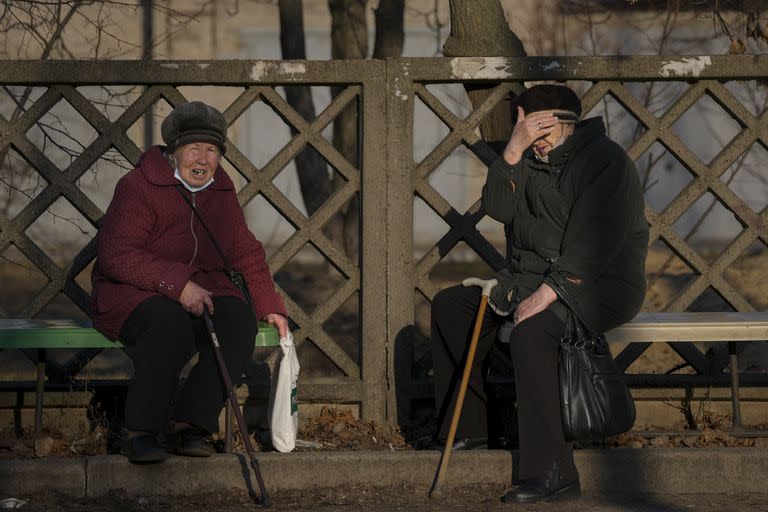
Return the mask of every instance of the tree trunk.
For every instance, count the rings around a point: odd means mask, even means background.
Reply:
[[[443,54],[448,57],[480,56],[485,57],[495,56],[512,57],[527,56],[521,41],[509,28],[499,0],[450,0],[451,33],[443,48]],[[511,97],[507,97],[496,106],[481,123],[480,129],[483,140],[499,151],[504,147],[512,132],[512,122],[510,106]],[[493,86],[481,85],[464,85],[473,107],[477,107],[488,95]],[[521,83],[516,93],[524,89]]]
[[[325,160],[313,147],[308,145],[296,156],[295,161],[301,192],[308,215],[312,215],[331,196],[331,185]],[[303,22],[302,0],[279,0],[280,40],[283,59],[306,59],[306,52]],[[285,89],[287,102],[307,121],[311,123],[315,118],[315,110],[309,86],[287,86]],[[291,134],[294,135],[298,132],[291,126]]]
[[[376,27],[375,40],[373,55],[373,59],[384,59],[392,57],[398,57],[402,55],[404,40],[404,0],[380,0],[379,4],[375,11],[375,23]]]
[[[366,0],[329,0],[329,7],[332,19],[331,35],[332,39],[332,59],[366,59],[368,54],[368,36],[366,18]],[[342,242],[346,254],[356,262],[359,257],[360,234],[359,229],[359,196],[352,199],[328,227],[331,240]],[[346,159],[359,169],[360,157],[358,149],[358,105],[352,102],[333,122],[333,144]],[[345,181],[338,175],[333,175],[334,188],[340,188]],[[331,93],[334,98],[344,89],[340,87],[331,87]]]

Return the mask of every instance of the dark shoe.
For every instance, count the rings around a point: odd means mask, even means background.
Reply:
[[[452,451],[464,450],[485,449],[488,447],[488,440],[484,438],[460,438],[455,440],[452,446]],[[446,442],[445,440],[431,439],[422,442],[417,445],[417,449],[424,450],[444,451]]]
[[[501,499],[504,503],[512,503],[519,502],[528,503],[532,502],[564,500],[578,498],[580,495],[580,485],[578,480],[573,481],[569,480],[560,480],[557,486],[553,487],[549,487],[549,481],[542,478],[535,478],[524,481],[518,488],[506,493]]]
[[[554,468],[546,477],[540,478],[533,478],[523,481],[518,488],[509,491],[500,499],[506,503],[522,502],[527,503],[533,502],[564,500],[578,498],[580,495],[580,484],[578,479],[574,480],[566,480],[561,478],[556,463]]]
[[[211,441],[206,433],[193,427],[188,427],[175,432],[166,434],[165,438],[166,446],[169,452],[178,455],[193,457],[208,457],[216,453],[216,451]]]
[[[519,448],[519,444],[516,438],[512,439],[504,436],[489,438],[488,443],[488,450],[511,450]]]
[[[145,434],[128,438],[123,440],[122,449],[122,453],[127,456],[129,462],[136,464],[145,464],[161,462],[167,459],[169,455],[165,448],[159,442],[156,435],[152,434]]]
[[[452,451],[462,450],[488,449],[488,438],[460,438],[455,441],[452,447]]]

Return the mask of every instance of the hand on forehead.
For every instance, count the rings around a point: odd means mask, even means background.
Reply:
[[[524,112],[520,106],[520,113],[522,113],[525,120],[531,121],[544,122],[542,121],[559,120],[554,114],[555,110],[544,110],[527,113]]]
[[[541,136],[541,129],[546,133],[551,132],[557,125],[559,121],[557,117],[553,115],[553,111],[539,111],[529,114],[525,114],[522,107],[518,107],[518,124],[522,123],[527,126],[527,130],[537,136]]]

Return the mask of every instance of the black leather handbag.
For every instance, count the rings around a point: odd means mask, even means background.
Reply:
[[[561,341],[559,361],[559,378],[564,436],[567,441],[603,441],[605,437],[622,433],[632,429],[636,415],[635,405],[623,375],[614,361],[604,335],[591,332],[569,303],[569,298],[563,289],[554,290],[570,310],[564,335]]]

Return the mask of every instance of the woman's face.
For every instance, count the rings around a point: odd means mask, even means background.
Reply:
[[[206,184],[213,176],[218,166],[220,157],[218,147],[210,143],[196,142],[180,146],[173,154],[173,158],[182,179],[189,185],[193,187],[198,187]]]
[[[575,126],[573,123],[564,123],[560,122],[555,125],[554,130],[545,136],[538,139],[532,144],[534,152],[540,157],[545,157],[554,149],[560,145],[573,133]]]

